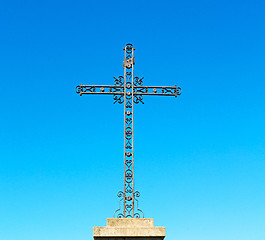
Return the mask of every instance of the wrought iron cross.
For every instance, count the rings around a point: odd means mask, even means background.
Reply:
[[[134,153],[133,130],[133,124],[134,104],[143,103],[143,95],[166,96],[174,96],[176,97],[181,94],[181,88],[176,86],[171,87],[165,86],[143,86],[143,78],[134,77],[133,73],[133,69],[135,62],[134,51],[135,49],[132,44],[127,44],[124,49],[125,51],[125,60],[123,61],[124,75],[117,78],[114,77],[114,85],[81,85],[76,87],[76,92],[82,96],[82,94],[109,94],[113,95],[114,103],[124,103],[124,182],[123,191],[118,192],[118,196],[120,199],[120,208],[114,212],[114,217],[123,218],[137,218],[144,217],[143,212],[138,207],[138,198],[141,194],[134,189]]]

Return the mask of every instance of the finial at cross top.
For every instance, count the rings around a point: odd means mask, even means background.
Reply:
[[[81,96],[84,94],[109,94],[113,95],[114,103],[124,103],[124,178],[123,191],[118,192],[119,201],[120,205],[119,209],[114,212],[114,217],[123,218],[143,218],[144,216],[143,212],[138,207],[138,197],[140,197],[140,193],[134,189],[134,150],[133,131],[134,123],[133,125],[134,104],[143,103],[143,95],[166,96],[174,96],[176,97],[181,94],[181,88],[176,86],[143,86],[143,78],[134,77],[133,70],[135,63],[134,51],[135,49],[132,44],[127,44],[124,48],[125,52],[125,60],[123,61],[124,75],[117,78],[114,77],[114,85],[80,85],[76,87],[76,92]]]

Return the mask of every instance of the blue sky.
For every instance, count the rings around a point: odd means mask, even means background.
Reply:
[[[141,192],[140,207],[147,217],[154,218],[156,226],[166,226],[167,240],[222,240],[265,240],[265,97],[264,93],[265,85],[265,5],[264,1],[130,1],[1,1],[0,12],[0,78],[1,82],[0,93],[0,179],[0,240],[92,239],[92,226],[105,226],[107,217],[111,217],[118,206],[117,192],[123,188],[123,106],[114,104],[111,96],[79,96],[74,92],[77,84],[113,84],[113,76],[122,75],[123,48],[127,42],[134,43],[136,60],[135,75],[144,77],[145,85],[177,85],[182,87],[183,93],[179,98],[145,97],[145,104],[135,106],[135,165],[136,189]]]

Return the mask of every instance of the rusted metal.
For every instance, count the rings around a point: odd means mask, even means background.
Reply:
[[[140,193],[134,189],[134,135],[134,126],[133,122],[134,116],[134,104],[143,103],[143,96],[147,95],[154,96],[174,96],[176,97],[181,94],[181,88],[176,86],[143,86],[143,78],[135,77],[134,76],[133,70],[135,63],[134,51],[135,49],[132,44],[127,44],[124,49],[125,51],[125,60],[123,61],[124,75],[117,78],[114,77],[114,85],[80,85],[76,87],[76,92],[81,96],[84,94],[102,94],[113,95],[114,103],[124,103],[124,178],[123,191],[118,192],[119,202],[119,209],[114,212],[114,217],[123,218],[137,218],[144,217],[143,212],[138,207],[138,198],[140,197]]]
[[[166,96],[174,96],[176,97],[181,94],[181,88],[176,86],[174,87],[151,86],[139,86],[131,85],[127,84],[126,86],[120,85],[81,85],[76,87],[76,93],[79,93],[80,95],[85,94],[103,94],[120,95],[124,95],[124,93],[136,95],[145,95]],[[129,91],[131,87],[132,91]]]

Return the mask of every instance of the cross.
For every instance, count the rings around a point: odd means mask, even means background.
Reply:
[[[135,49],[132,44],[126,44],[125,49],[125,60],[123,61],[124,75],[117,78],[114,77],[114,85],[80,85],[76,87],[76,92],[81,96],[84,94],[94,94],[113,95],[114,103],[124,104],[124,178],[123,191],[118,192],[118,196],[120,199],[119,203],[120,205],[119,209],[114,212],[114,217],[123,218],[137,218],[144,217],[143,212],[138,207],[138,197],[140,197],[140,193],[134,189],[134,143],[133,139],[134,135],[133,131],[134,127],[133,121],[134,117],[134,104],[143,103],[143,96],[147,95],[156,96],[172,96],[176,97],[181,94],[181,88],[176,86],[143,86],[143,78],[134,77],[133,70],[135,63],[134,51]]]

